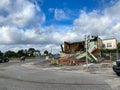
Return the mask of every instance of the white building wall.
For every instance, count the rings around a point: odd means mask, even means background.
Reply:
[[[117,47],[117,40],[115,39],[106,39],[104,40],[103,41],[103,49],[116,49]]]

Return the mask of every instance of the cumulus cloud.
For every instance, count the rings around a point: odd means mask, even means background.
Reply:
[[[120,21],[120,12],[118,11],[120,8],[120,1],[113,6],[109,8],[105,9],[104,14],[105,12],[105,15],[109,16],[112,20],[116,21]]]
[[[61,20],[66,20],[70,18],[68,16],[63,9],[55,9],[55,13],[54,16],[56,20],[60,21]]]
[[[120,8],[120,2],[116,3],[115,5],[105,9],[102,13],[99,13],[99,11],[93,10],[93,11],[88,13],[84,11],[81,11],[79,18],[75,19],[74,22],[74,29],[76,32],[87,34],[98,35],[102,37],[110,38],[114,38],[113,37],[119,40],[120,40],[120,38],[118,38],[120,31],[119,32],[120,26],[119,28],[120,22],[120,13],[118,11]]]
[[[8,6],[10,3],[10,1],[8,0],[1,0],[0,3],[0,10],[7,7],[4,6]]]
[[[54,12],[54,8],[49,8],[48,11],[50,12]]]
[[[17,52],[19,50],[23,49],[23,50],[31,48],[31,47],[37,49],[35,50],[40,50],[41,54],[43,54],[45,50],[48,50],[48,52],[51,52],[55,54],[56,53],[60,53],[61,49],[60,46],[52,44],[51,44],[44,46],[40,44],[34,45],[29,44],[25,45],[21,44],[16,44],[18,45],[8,45],[10,46],[6,45],[1,45],[0,50],[3,52],[5,52],[9,50]]]
[[[120,2],[118,2],[112,6],[105,8],[100,14],[100,11],[94,10],[91,12],[89,12],[89,13],[83,10],[82,9],[78,17],[79,18],[74,19],[72,25],[56,25],[44,26],[43,28],[42,23],[46,22],[45,21],[45,16],[40,7],[36,6],[38,5],[31,2],[29,1],[31,0],[15,0],[15,2],[11,2],[11,0],[2,0],[2,2],[0,4],[0,34],[1,38],[0,39],[0,44],[3,46],[0,48],[2,51],[4,47],[7,47],[7,49],[12,50],[17,50],[21,48],[26,48],[33,47],[43,51],[44,50],[46,49],[50,51],[52,47],[53,51],[60,51],[60,47],[59,45],[63,43],[65,41],[69,41],[71,42],[84,40],[84,36],[85,34],[98,35],[102,37],[111,38],[115,37],[116,39],[120,41],[119,35],[120,33],[120,14],[118,10],[120,9]],[[65,12],[64,10],[60,9],[55,9],[55,19],[59,21],[69,19],[69,17]],[[7,6],[4,9],[3,4]],[[27,27],[29,26],[33,26],[33,27],[31,28]],[[35,27],[34,26],[37,25],[38,25],[37,28]],[[48,9],[51,11],[54,9]],[[7,46],[5,45],[9,45],[9,47]]]
[[[108,16],[100,15],[99,15],[97,11],[92,11],[94,12],[87,13],[83,11],[82,10],[80,17],[78,19],[74,20],[74,26],[75,30],[80,31],[81,31],[81,33],[89,34],[102,35],[107,33],[108,32],[109,26],[111,22],[110,18]],[[106,33],[104,32],[105,30],[106,32]]]
[[[14,2],[11,0],[2,0],[1,4],[0,5],[0,16],[1,20],[0,21],[0,25],[7,25],[5,24],[10,25],[14,25],[18,27],[24,27],[28,25],[31,25],[38,22],[38,20],[40,24],[41,23],[45,22],[45,17],[44,13],[40,10],[40,8],[38,9],[36,5],[32,3],[27,0],[15,0]],[[39,16],[39,17],[37,16],[38,14]]]

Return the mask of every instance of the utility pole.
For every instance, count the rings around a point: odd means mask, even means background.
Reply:
[[[52,46],[51,48],[51,55],[52,53]]]
[[[88,61],[87,57],[88,47],[88,41],[87,43],[88,39],[88,37],[89,36],[85,35],[85,42],[86,54],[86,64],[88,69]]]

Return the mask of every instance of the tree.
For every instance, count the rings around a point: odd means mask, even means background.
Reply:
[[[117,48],[120,49],[120,41],[117,45]]]
[[[0,56],[3,56],[3,54],[0,50]]]
[[[18,56],[17,55],[14,51],[9,51],[5,52],[4,56],[9,58],[14,57]]]
[[[44,52],[45,55],[48,55],[48,51],[46,49]]]
[[[36,50],[35,52],[40,56],[41,55],[40,50]]]
[[[25,56],[26,56],[26,51],[22,49],[23,50],[18,50],[17,55],[18,57]]]
[[[33,48],[29,48],[28,50],[29,56],[34,56],[34,54],[36,50]]]

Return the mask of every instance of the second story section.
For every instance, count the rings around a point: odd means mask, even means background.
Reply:
[[[114,38],[110,39],[104,39],[103,42],[103,49],[117,49],[117,40]]]
[[[64,42],[64,53],[68,54],[72,54],[78,51],[84,51],[85,47],[85,42],[83,41],[79,41],[81,42],[74,42],[72,43],[68,42]]]

